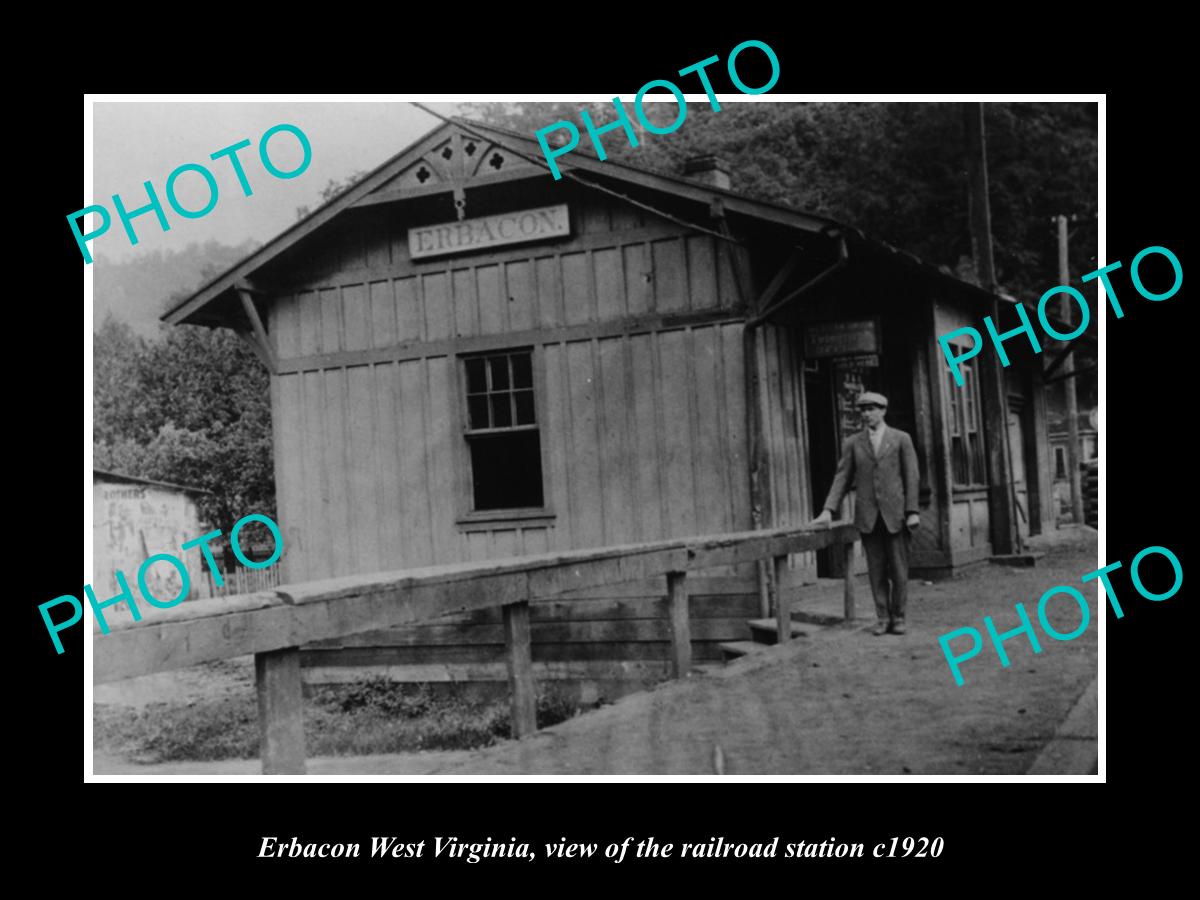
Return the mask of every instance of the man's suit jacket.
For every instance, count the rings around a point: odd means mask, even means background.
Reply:
[[[895,534],[903,528],[906,514],[918,512],[919,473],[916,452],[911,438],[906,432],[886,426],[878,456],[873,449],[868,431],[864,429],[846,440],[835,477],[824,507],[835,514],[847,490],[852,487],[857,493],[855,523],[861,533],[869,533],[875,526],[877,515],[882,517],[889,532]]]

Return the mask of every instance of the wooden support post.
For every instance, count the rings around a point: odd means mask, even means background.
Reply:
[[[783,586],[787,568],[788,557],[785,555],[774,557],[774,583],[778,642],[782,644],[791,639],[791,618],[790,603]]]
[[[506,657],[511,697],[512,735],[516,738],[522,738],[536,732],[536,694],[532,672],[530,610],[528,601],[503,605],[503,616],[506,646]]]
[[[300,652],[298,647],[289,647],[280,650],[255,653],[255,665],[261,737],[262,774],[305,774],[305,741],[303,724]]]
[[[1079,451],[1077,384],[1072,378],[1075,373],[1073,346],[1069,345],[1063,368],[1068,434],[1067,461],[1072,519],[1075,524],[1082,524],[1085,520],[1083,505],[1082,480]],[[1066,216],[1057,215],[1059,276],[1061,285],[1070,285],[1070,272],[1068,252],[1068,222]],[[1072,301],[1064,295],[1061,300],[1061,315],[1067,325],[1073,325]]]
[[[238,291],[244,312],[252,328],[255,341],[261,346],[267,366],[272,375],[278,374],[279,369],[278,362],[267,334],[266,329],[260,317],[249,290],[239,287]]]
[[[671,572],[667,574],[669,616],[671,625],[672,661],[672,674],[674,678],[685,678],[691,673],[692,660],[688,599],[686,584],[686,574],[682,572]]]
[[[844,559],[844,617],[847,623],[851,623],[856,619],[855,600],[854,567],[854,542],[848,542],[843,545]]]
[[[1011,465],[1008,440],[1007,391],[1004,371],[997,353],[986,353],[979,364],[980,383],[983,391],[984,434],[989,491],[989,524],[993,555],[1006,555],[1019,552],[1020,537],[1016,530],[1014,495],[1011,486]],[[982,102],[963,103],[968,195],[968,213],[974,257],[981,287],[991,295],[990,314],[995,323],[1001,321],[991,233],[983,110]]]
[[[768,572],[768,563],[764,558],[755,562],[760,603],[760,618],[768,618],[771,614],[770,578]]]

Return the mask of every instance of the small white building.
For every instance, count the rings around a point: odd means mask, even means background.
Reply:
[[[136,579],[141,564],[153,554],[166,553],[185,560],[190,582],[187,599],[212,596],[207,571],[199,551],[181,552],[181,544],[210,530],[201,524],[195,498],[203,489],[155,481],[93,469],[93,518],[94,564],[92,587],[99,601],[120,593],[114,572],[122,571],[135,596],[139,597]],[[147,587],[155,597],[166,600],[179,596],[181,585],[179,572],[165,561],[149,567],[146,574]],[[111,606],[107,612],[125,610],[125,605]]]

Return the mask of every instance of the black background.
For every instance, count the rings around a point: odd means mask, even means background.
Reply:
[[[9,571],[19,577],[9,608],[24,652],[8,686],[20,709],[8,732],[20,801],[13,813],[48,860],[66,860],[75,851],[106,864],[90,870],[107,881],[141,878],[163,864],[176,872],[170,884],[235,886],[234,874],[308,883],[378,877],[393,890],[413,889],[408,871],[416,866],[448,886],[473,875],[493,887],[548,882],[588,865],[588,885],[602,873],[639,885],[654,871],[687,888],[713,886],[718,873],[751,890],[776,873],[794,875],[798,890],[816,875],[848,887],[863,873],[944,878],[948,870],[973,873],[969,882],[926,882],[936,889],[975,887],[999,879],[1017,890],[1040,859],[1063,874],[1161,848],[1174,826],[1165,819],[1177,778],[1186,784],[1190,761],[1179,733],[1189,725],[1187,551],[1194,436],[1190,331],[1184,290],[1161,304],[1144,301],[1128,286],[1127,263],[1146,245],[1171,247],[1188,271],[1182,228],[1187,212],[1180,106],[1148,45],[1134,64],[1083,70],[1082,58],[1099,59],[1097,47],[1076,31],[1068,49],[994,33],[985,48],[974,34],[894,32],[878,21],[868,34],[847,35],[842,23],[812,23],[804,29],[714,28],[706,38],[624,27],[586,39],[575,33],[466,49],[459,34],[431,37],[421,60],[406,37],[404,52],[372,67],[365,51],[337,80],[340,91],[401,91],[427,88],[436,64],[438,91],[597,91],[629,98],[640,85],[753,37],[767,41],[779,55],[783,76],[773,91],[1107,91],[1107,256],[1127,266],[1114,277],[1127,316],[1118,322],[1107,309],[1107,396],[1103,408],[1107,559],[1126,563],[1113,577],[1127,616],[1107,619],[1106,785],[813,783],[632,784],[448,783],[245,785],[83,784],[82,627],[64,633],[65,655],[55,656],[36,607],[56,595],[81,592],[76,504],[91,482],[80,463],[78,321],[82,261],[63,217],[80,207],[79,160],[82,91],[42,98],[36,110],[36,179],[23,179],[34,193],[17,208],[34,219],[9,240],[10,283],[10,446],[16,447]],[[734,863],[576,863],[454,863],[404,860],[333,862],[255,860],[263,834],[321,842],[395,835],[405,842],[445,834],[470,839],[607,842],[652,834],[660,840],[840,840],[871,843],[905,835],[943,836],[947,846],[940,860]],[[1173,549],[1185,568],[1185,589],[1161,604],[1137,598],[1127,577],[1133,554],[1153,543]],[[189,80],[185,90],[330,90],[329,83],[266,83],[255,76],[269,65],[260,59],[213,84],[211,72]],[[90,91],[166,90],[163,85],[119,80],[116,64],[85,83]],[[763,83],[751,68],[752,51],[738,61],[746,83]],[[279,64],[296,57],[278,48]],[[1127,80],[1136,68],[1146,84]]]

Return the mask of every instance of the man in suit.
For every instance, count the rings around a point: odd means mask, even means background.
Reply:
[[[812,525],[827,525],[838,509],[847,490],[852,487],[856,492],[855,524],[861,533],[878,622],[871,632],[876,635],[906,633],[905,619],[910,531],[919,526],[918,498],[919,474],[917,457],[911,437],[905,432],[887,426],[884,421],[887,404],[886,396],[872,392],[864,392],[857,398],[857,406],[863,418],[864,429],[846,441],[832,486],[824,504],[824,511],[813,521]]]

